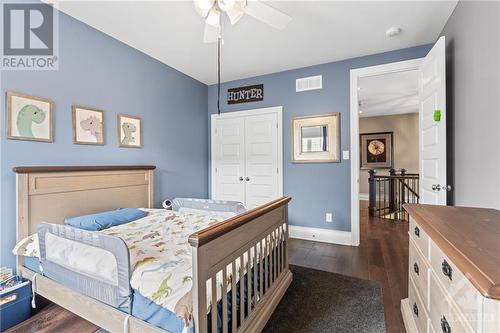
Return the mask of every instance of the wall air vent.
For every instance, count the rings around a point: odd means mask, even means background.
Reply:
[[[296,79],[296,92],[310,91],[311,90],[322,89],[322,75],[318,75],[318,76],[307,77],[298,79]]]

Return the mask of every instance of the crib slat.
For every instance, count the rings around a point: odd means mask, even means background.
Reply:
[[[254,249],[253,266],[254,267],[253,272],[253,290],[254,294],[253,298],[254,302],[254,308],[257,303],[258,295],[258,281],[257,276],[258,278],[257,264],[258,252],[257,245],[256,245],[252,248]]]
[[[228,331],[228,314],[227,293],[227,267],[224,267],[222,271],[222,284],[221,288],[222,294],[222,323],[223,333],[227,333]]]
[[[270,235],[270,239],[271,243],[270,248],[270,271],[270,281],[271,281],[270,285],[272,285],[274,282],[274,268],[275,264],[274,255],[274,230]]]
[[[217,306],[217,291],[216,278],[217,272],[211,279],[211,322],[212,332],[217,332],[217,317],[218,313]]]
[[[244,291],[244,258],[243,253],[240,257],[240,266],[239,273],[240,279],[239,277],[240,291],[240,308],[239,306],[240,312],[240,328],[242,324],[243,325],[245,310],[245,305],[244,300],[245,296]]]
[[[247,316],[251,316],[250,315],[252,309],[251,307],[252,301],[251,303],[252,295],[251,276],[251,249],[247,249],[247,265],[246,263],[247,271],[247,280]]]
[[[232,268],[231,287],[232,298],[231,296],[232,302],[231,300],[232,306],[232,333],[236,333],[237,321],[237,308],[236,297],[237,299],[236,284],[237,277],[236,266],[234,259],[231,264]]]
[[[282,252],[282,247],[281,249],[282,242],[282,238],[281,227],[278,227],[278,264],[277,268],[278,274],[277,272],[278,277],[280,275],[282,270],[281,266],[282,260],[281,256]]]
[[[263,257],[264,259],[264,253],[263,240],[262,240],[258,243],[260,244],[259,259],[259,263],[260,267],[259,272],[259,284],[260,296],[261,300],[264,294],[263,285],[263,276],[264,266],[264,262]]]
[[[288,249],[287,245],[288,241],[288,225],[283,225],[284,231],[284,270],[288,269]]]
[[[269,249],[268,236],[266,236],[265,241],[265,254],[264,252],[265,260],[265,265],[264,269],[265,279],[265,285],[264,287],[265,289],[266,294],[268,289],[269,271]]]

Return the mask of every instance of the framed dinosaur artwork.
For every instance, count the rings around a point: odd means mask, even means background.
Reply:
[[[7,137],[10,139],[36,141],[49,142],[53,142],[53,114],[54,104],[51,100],[15,92],[7,92]]]
[[[118,114],[118,119],[117,123],[118,127],[118,131],[119,147],[138,148],[142,147],[142,121],[140,117],[133,116],[121,114]]]
[[[72,106],[73,122],[73,140],[74,144],[101,145],[105,145],[104,126],[104,113],[102,110],[74,105]]]

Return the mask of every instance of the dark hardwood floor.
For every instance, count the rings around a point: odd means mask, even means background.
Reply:
[[[400,301],[408,296],[408,222],[397,222],[376,218],[368,218],[367,202],[362,201],[360,217],[360,246],[356,247],[337,245],[293,239],[290,241],[289,252],[290,263],[297,265],[365,279],[378,281],[381,285],[382,289],[385,313],[386,329],[388,333],[401,333],[405,331],[400,308]]]
[[[384,301],[386,326],[388,333],[401,333],[405,331],[400,310],[400,300],[407,297],[408,265],[408,223],[402,222],[396,222],[375,218],[369,218],[366,202],[361,202],[361,225],[360,231],[361,241],[359,247],[336,245],[294,239],[290,240],[289,258],[291,264],[299,265],[364,279],[375,280],[381,284]],[[39,333],[66,332],[92,333],[96,330],[96,326],[53,304],[48,304],[41,309],[32,318],[8,331],[8,333],[35,332]]]

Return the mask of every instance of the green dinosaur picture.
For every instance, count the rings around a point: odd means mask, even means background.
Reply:
[[[120,114],[118,116],[118,122],[119,143],[120,147],[125,147],[140,148],[142,145],[142,137],[141,118],[137,117]]]
[[[52,142],[52,114],[53,104],[50,100],[18,93],[7,92],[8,130],[8,138],[22,140],[41,141]]]

